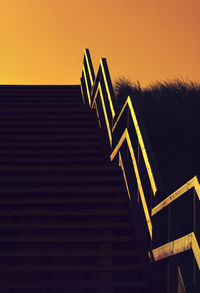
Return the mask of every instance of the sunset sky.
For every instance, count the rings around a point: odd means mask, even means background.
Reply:
[[[133,80],[139,80],[142,86],[146,86],[157,80],[163,80],[181,77],[200,82],[200,0],[194,0],[142,0],[103,0],[99,1],[93,0],[0,0],[0,84],[79,84],[81,74],[84,48],[89,48],[96,72],[101,57],[106,57],[112,80],[116,77],[122,75]]]

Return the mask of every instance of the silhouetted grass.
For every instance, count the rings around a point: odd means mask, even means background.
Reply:
[[[142,89],[139,82],[132,82],[123,77],[115,79],[114,86],[115,95],[119,111],[128,95],[137,101],[156,157],[163,181],[170,190],[180,186],[195,175],[200,173],[200,140],[199,136],[200,124],[200,84],[192,81],[187,82],[181,79],[177,79],[170,81],[157,82],[145,88]]]

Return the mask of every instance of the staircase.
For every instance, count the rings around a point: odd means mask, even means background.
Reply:
[[[0,293],[55,293],[80,293],[109,293],[130,292],[140,293],[145,292],[145,285],[134,226],[131,220],[128,197],[120,169],[107,161],[105,154],[103,140],[95,114],[84,105],[81,97],[80,86],[0,86]]]

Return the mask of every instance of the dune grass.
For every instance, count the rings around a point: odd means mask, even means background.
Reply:
[[[136,100],[141,112],[157,161],[161,174],[163,180],[168,189],[173,190],[183,184],[195,175],[200,174],[200,136],[199,132],[200,128],[200,84],[193,81],[185,81],[182,79],[177,79],[170,81],[158,81],[145,88],[141,88],[139,81],[132,82],[124,77],[119,77],[114,82],[114,90],[117,104],[119,111],[128,95]]]

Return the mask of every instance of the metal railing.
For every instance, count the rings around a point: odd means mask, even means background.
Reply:
[[[162,261],[164,266],[168,265],[167,276],[166,292],[178,292],[178,280],[182,282],[181,286],[189,293],[200,289],[200,251],[199,246],[200,230],[200,186],[198,178],[196,177],[189,181],[176,191],[170,195],[163,196],[163,186],[151,145],[143,123],[139,108],[134,100],[128,97],[121,110],[118,108],[115,97],[106,59],[102,57],[97,74],[95,76],[89,51],[87,48],[84,53],[83,69],[81,79],[81,87],[83,102],[96,111],[100,126],[107,135],[111,162],[117,159],[122,170],[129,198],[133,202],[142,208],[147,228],[149,240],[149,257],[152,262]],[[165,200],[154,206],[155,197],[159,197],[160,193]],[[172,280],[176,272],[177,281]]]

